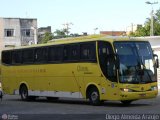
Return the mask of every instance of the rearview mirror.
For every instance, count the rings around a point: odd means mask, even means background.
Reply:
[[[159,68],[159,62],[158,55],[155,54],[153,55],[155,60],[156,68]]]

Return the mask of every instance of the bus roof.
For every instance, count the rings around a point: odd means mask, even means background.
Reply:
[[[97,40],[103,40],[112,41],[110,42],[117,40],[129,40],[129,37],[125,36],[120,37],[118,36],[113,36],[99,35],[91,35],[89,36],[72,37],[59,39],[54,39],[48,42],[48,43],[59,42],[64,42],[62,43],[70,42],[74,42],[72,41],[77,42],[92,41]]]
[[[142,41],[142,40],[134,38],[129,37],[125,36],[114,36],[98,35],[92,35],[88,36],[84,36],[76,37],[72,37],[57,39],[50,40],[48,43],[42,44],[36,44],[35,46],[35,44],[28,46],[23,46],[11,48],[4,49],[6,50],[15,49],[27,48],[36,47],[44,46],[55,45],[63,44],[72,43],[84,42],[91,41],[105,40],[104,41],[112,42],[111,43],[115,41]]]

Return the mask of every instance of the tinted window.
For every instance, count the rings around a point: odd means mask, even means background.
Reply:
[[[2,63],[9,64],[11,64],[11,52],[9,51],[3,51],[2,54]]]
[[[70,60],[75,61],[75,60],[79,60],[80,56],[80,45],[76,44],[72,45],[71,44],[70,51]]]
[[[23,50],[23,63],[32,63],[34,60],[34,49],[27,49]]]
[[[47,60],[47,48],[36,48],[35,51],[35,62],[39,62],[37,63],[42,62],[48,61]]]
[[[48,61],[55,61],[55,53],[56,55],[55,47],[49,47],[48,52]]]
[[[69,45],[65,45],[63,49],[63,60],[66,61],[75,61],[79,60],[80,56],[80,46],[77,44],[73,44]]]
[[[57,45],[45,47],[29,48],[24,49],[20,50],[14,50],[11,52],[4,52],[2,53],[4,57],[2,58],[3,64],[4,62],[7,64],[11,64],[11,60],[14,64],[22,63],[20,64],[26,64],[38,63],[57,62],[55,63],[60,62],[66,61],[69,62],[75,62],[92,61],[96,61],[96,42],[87,42],[83,43],[76,43],[64,45]],[[10,54],[12,53],[13,55]]]
[[[53,47],[49,47],[48,54],[48,61],[53,62],[58,62],[62,60],[63,54],[63,49],[62,48],[64,47],[60,46],[51,46]]]
[[[63,52],[63,60],[65,61],[70,60],[70,45],[66,45],[65,47],[64,45]]]
[[[113,54],[113,50],[111,44],[107,42],[101,42],[103,41],[99,42],[98,43],[99,60],[100,66],[102,70],[102,71],[106,78],[107,78],[111,81],[115,82],[116,80],[116,72],[115,63],[115,59]]]
[[[12,54],[12,63],[15,64],[20,64],[22,61],[22,52],[20,51],[13,51]]]
[[[85,43],[81,44],[80,48],[81,54],[81,60],[96,60],[96,47],[94,42],[90,43],[92,42],[88,43]]]

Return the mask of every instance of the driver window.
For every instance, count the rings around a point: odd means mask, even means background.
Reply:
[[[98,44],[99,48],[99,60],[100,66],[102,70],[103,73],[107,79],[113,82],[114,82],[118,81],[116,79],[116,74],[115,61],[113,53],[113,50],[111,44],[107,42],[103,42],[101,40]]]

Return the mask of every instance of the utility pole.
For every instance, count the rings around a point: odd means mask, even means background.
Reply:
[[[153,14],[154,14],[153,7],[154,4],[158,4],[158,2],[151,2],[147,1],[146,4],[150,4],[152,8],[151,11],[151,17],[150,30],[150,36],[154,36],[154,24],[153,26],[154,21]]]

